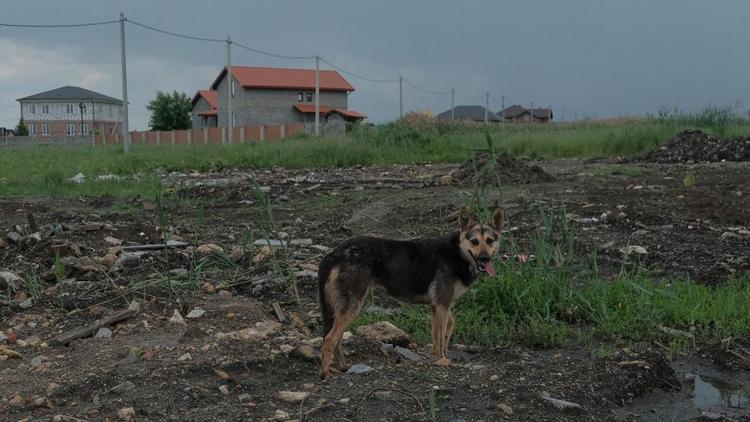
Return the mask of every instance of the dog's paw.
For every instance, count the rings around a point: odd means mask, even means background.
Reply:
[[[451,365],[452,363],[453,362],[449,359],[444,357],[442,358],[441,358],[435,362],[435,365],[443,367],[447,367]]]

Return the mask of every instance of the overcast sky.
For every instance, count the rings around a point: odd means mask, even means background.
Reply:
[[[425,88],[474,96],[489,91],[493,98],[507,97],[506,105],[516,103],[552,106],[557,117],[587,113],[601,117],[654,113],[664,106],[696,111],[709,104],[750,106],[750,3],[746,0],[640,0],[410,1],[398,0],[360,1],[258,1],[132,0],[121,2],[94,0],[42,1],[3,1],[0,23],[71,23],[117,19],[121,9],[130,19],[169,30],[205,37],[224,38],[228,35],[245,45],[285,55],[319,55],[355,73],[382,79],[405,78]],[[67,85],[77,85],[121,99],[119,29],[115,25],[70,29],[20,29],[0,27],[0,126],[14,126],[20,114],[16,98]],[[207,88],[226,61],[224,45],[178,39],[128,25],[126,31],[129,94],[131,105],[131,128],[144,129],[149,118],[145,106],[157,90],[193,92]],[[350,108],[366,113],[376,123],[398,116],[398,85],[369,82],[345,76],[357,89],[350,97]],[[450,96],[429,95],[404,86],[405,109],[441,112],[450,107]],[[239,65],[314,67],[313,61],[273,59],[234,48],[233,63]],[[457,96],[456,104],[483,104],[484,99],[472,100]],[[491,101],[491,110],[500,110],[500,102]]]

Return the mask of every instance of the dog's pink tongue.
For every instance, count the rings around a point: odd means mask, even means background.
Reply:
[[[492,259],[485,264],[485,269],[487,273],[490,277],[494,277],[496,274],[496,273]]]

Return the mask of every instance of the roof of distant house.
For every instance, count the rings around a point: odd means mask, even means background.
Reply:
[[[497,115],[502,117],[509,118],[514,118],[519,116],[529,111],[530,110],[516,104],[508,107],[503,110],[497,112]],[[537,108],[532,110],[534,117],[539,118],[552,118],[552,110],[547,108]]]
[[[36,100],[57,101],[82,101],[80,100],[120,104],[123,102],[119,99],[95,92],[84,88],[72,86],[65,86],[58,88],[18,99],[16,101],[32,101]]]
[[[213,90],[199,90],[192,99],[192,105],[195,105],[199,98],[204,98],[208,103],[212,110],[218,109],[218,95],[217,91]]]
[[[315,69],[300,69],[261,67],[238,66],[232,66],[232,74],[244,88],[287,89],[315,89]],[[335,70],[319,70],[319,85],[321,90],[328,91],[354,91],[354,87]],[[212,84],[211,89],[215,90],[227,72],[225,66]]]
[[[461,105],[453,108],[454,113],[454,118],[458,120],[466,120],[483,121],[485,116],[485,110],[487,113],[488,121],[496,122],[500,120],[494,112],[487,110],[484,106],[478,105]],[[436,117],[443,120],[451,118],[451,109],[437,115]]]

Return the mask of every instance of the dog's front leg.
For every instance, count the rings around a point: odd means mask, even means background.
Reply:
[[[449,307],[444,305],[435,305],[433,308],[433,349],[437,359],[436,364],[440,366],[449,366],[452,362],[446,358],[445,353],[447,346],[446,341],[446,337],[450,312]]]
[[[448,310],[448,314],[446,330],[444,347],[443,352],[444,355],[447,355],[449,345],[452,334],[452,332],[454,328],[454,319],[450,310]]]

